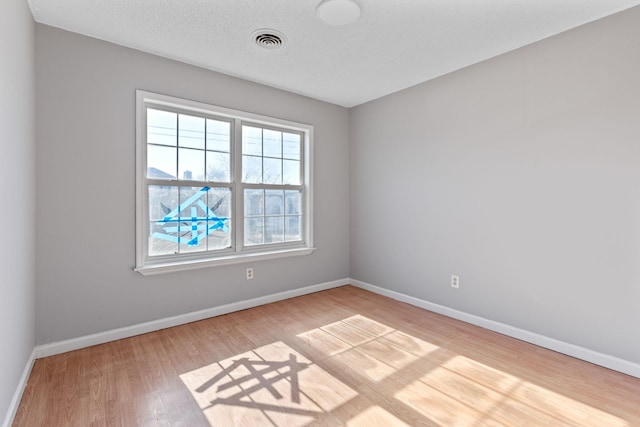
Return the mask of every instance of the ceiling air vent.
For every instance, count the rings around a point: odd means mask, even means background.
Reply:
[[[254,32],[253,35],[253,39],[258,46],[265,49],[277,49],[283,47],[285,44],[286,40],[285,36],[281,33],[275,30],[271,29],[262,29]]]

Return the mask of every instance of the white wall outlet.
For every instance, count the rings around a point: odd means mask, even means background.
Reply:
[[[453,288],[459,288],[460,280],[459,276],[455,275],[451,275],[451,279],[450,286]]]
[[[252,280],[254,277],[254,273],[253,268],[246,268],[246,280]]]

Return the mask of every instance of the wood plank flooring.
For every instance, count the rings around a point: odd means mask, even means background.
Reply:
[[[347,286],[38,360],[36,360],[13,426],[367,426],[640,426],[640,380],[349,286]]]

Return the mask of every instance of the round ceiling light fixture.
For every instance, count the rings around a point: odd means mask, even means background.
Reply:
[[[252,32],[252,37],[255,43],[260,47],[266,49],[277,49],[284,46],[286,42],[286,37],[280,32],[276,30],[272,29],[260,29]]]
[[[346,25],[355,23],[361,17],[361,9],[358,3],[354,0],[322,0],[317,8],[317,14],[320,20],[330,25],[338,26],[341,25]]]

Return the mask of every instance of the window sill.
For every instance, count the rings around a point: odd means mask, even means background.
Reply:
[[[253,253],[246,253],[239,255],[233,255],[211,259],[155,264],[134,268],[135,271],[145,276],[197,269],[250,262],[270,260],[275,259],[293,256],[301,256],[311,254],[316,248],[295,248],[297,249],[276,250],[267,252]]]

